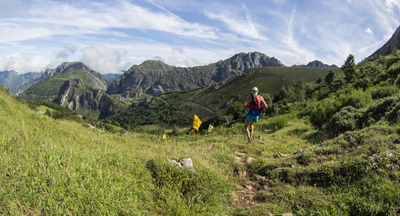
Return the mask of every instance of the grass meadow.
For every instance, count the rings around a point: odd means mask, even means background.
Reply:
[[[308,119],[298,119],[295,114],[263,119],[255,126],[254,143],[248,144],[243,132],[243,123],[233,123],[229,128],[225,125],[215,128],[208,138],[207,132],[196,133],[196,141],[194,146],[192,134],[169,137],[165,140],[160,136],[142,133],[123,134],[106,132],[102,133],[76,122],[65,120],[56,120],[32,110],[0,88],[0,214],[9,215],[270,215],[290,212],[295,215],[395,215],[400,213],[400,173],[398,168],[400,151],[400,124],[380,123],[362,130],[348,132],[328,140],[312,127]],[[195,172],[174,167],[165,159],[180,159],[188,157],[192,159]],[[304,149],[308,150],[298,154],[290,153]]]

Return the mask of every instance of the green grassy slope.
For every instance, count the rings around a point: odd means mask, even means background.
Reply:
[[[55,76],[46,78],[34,84],[29,88],[22,94],[19,96],[27,100],[31,100],[36,101],[38,100],[53,101],[58,95],[60,88],[65,81],[70,79],[81,78],[84,83],[89,84],[87,77],[84,73],[78,72],[67,72],[69,73],[64,73],[56,75]]]
[[[78,123],[64,120],[54,120],[44,115],[36,113],[7,94],[5,90],[0,87],[0,123],[2,130],[0,137],[0,168],[0,194],[0,211],[6,215],[80,214],[167,215],[266,215],[290,212],[296,215],[356,215],[365,214],[394,215],[400,211],[398,200],[400,195],[399,172],[395,167],[399,160],[400,148],[398,144],[400,125],[379,124],[357,131],[353,131],[329,140],[310,139],[316,131],[306,119],[298,119],[295,112],[284,116],[262,119],[255,127],[255,143],[247,144],[243,135],[243,123],[235,123],[230,127],[216,127],[208,139],[205,133],[196,134],[196,142],[193,152],[192,135],[162,138],[154,135],[140,134],[125,135],[104,133],[89,129]],[[196,173],[175,168],[165,162],[165,158],[173,159],[189,157],[193,160]],[[283,128],[272,133],[265,133],[263,127],[272,128],[286,120]],[[295,155],[289,153],[308,148],[307,152]]]
[[[199,214],[227,214],[232,204],[229,190],[231,186],[228,179],[222,175],[222,168],[212,169],[206,158],[202,159],[182,142],[179,148],[174,147],[176,143],[169,142],[167,146],[160,139],[145,135],[123,135],[104,133],[89,129],[79,123],[62,120],[54,120],[46,116],[32,111],[27,107],[8,95],[4,89],[0,87],[0,123],[2,130],[0,137],[0,168],[0,213],[5,214],[19,215],[68,214],[78,215],[87,214],[106,214],[139,215],[144,214],[155,215],[159,214],[176,215]],[[165,162],[166,157],[172,158],[179,155],[193,158],[197,173],[174,168]]]
[[[202,105],[212,110],[218,110],[225,104],[228,102],[238,101],[242,103],[246,100],[246,97],[250,94],[253,87],[258,87],[260,94],[265,93],[271,94],[280,90],[284,86],[290,86],[295,80],[303,79],[308,82],[316,81],[319,76],[326,76],[330,70],[337,72],[341,70],[337,68],[316,68],[311,67],[307,68],[303,67],[280,67],[276,68],[253,68],[248,70],[243,76],[230,78],[222,82],[217,90],[212,90],[212,87],[202,93],[198,94],[188,100]]]

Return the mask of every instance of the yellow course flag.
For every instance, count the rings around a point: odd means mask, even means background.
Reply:
[[[213,126],[210,124],[209,123],[208,132],[209,133],[213,130]]]
[[[198,131],[200,130],[198,130],[202,122],[197,116],[198,115],[194,115],[194,117],[193,128],[197,130]]]
[[[163,139],[166,139],[167,138],[165,133],[163,136]]]

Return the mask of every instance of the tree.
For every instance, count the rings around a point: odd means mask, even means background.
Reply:
[[[351,82],[355,77],[355,68],[356,64],[355,63],[354,56],[351,54],[350,53],[346,60],[344,64],[342,65],[341,69],[344,73],[345,74],[345,78],[347,82]]]
[[[238,102],[234,102],[228,107],[227,114],[232,115],[233,115],[234,119],[236,119],[240,118],[240,115],[242,111],[243,104],[242,104]]]
[[[331,69],[328,74],[327,74],[325,78],[325,83],[326,81],[329,85],[330,84],[335,80],[336,76],[336,75]]]

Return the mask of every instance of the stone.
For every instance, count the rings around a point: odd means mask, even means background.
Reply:
[[[256,179],[259,181],[265,181],[266,177],[264,176],[256,176]]]
[[[242,163],[242,158],[240,157],[234,156],[236,157],[234,157],[236,161],[240,163],[241,161]]]
[[[284,154],[278,153],[277,157],[280,158],[287,158],[291,156],[290,154]]]
[[[255,161],[257,159],[250,157],[249,156],[246,160],[246,163],[250,164],[251,163]]]
[[[262,135],[258,135],[257,138],[261,140],[262,140]]]
[[[244,186],[249,190],[252,190],[253,188],[253,186],[249,185]]]
[[[182,167],[181,163],[176,162],[175,160],[171,160],[167,159],[167,161],[171,163],[175,166]]]
[[[292,216],[292,213],[285,213],[283,214],[279,214],[275,216]]]
[[[191,158],[185,158],[187,159],[183,159],[179,161],[183,167],[188,169],[192,169],[194,168],[193,165]]]

